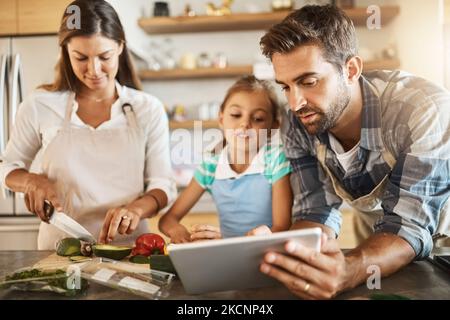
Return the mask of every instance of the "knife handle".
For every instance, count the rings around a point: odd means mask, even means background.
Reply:
[[[52,215],[54,211],[54,207],[48,200],[44,200],[44,207],[43,205],[44,212],[47,218],[50,218]]]

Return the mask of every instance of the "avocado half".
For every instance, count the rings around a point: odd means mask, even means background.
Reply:
[[[62,256],[79,256],[82,254],[81,251],[81,242],[79,239],[73,238],[64,238],[59,241],[56,245],[56,251],[57,255]]]
[[[103,244],[93,245],[92,248],[93,252],[95,256],[99,257],[103,257],[115,260],[121,260],[128,256],[131,252],[132,248],[121,246],[116,246]]]

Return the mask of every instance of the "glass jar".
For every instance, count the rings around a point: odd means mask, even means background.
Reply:
[[[169,7],[167,2],[160,1],[156,1],[154,4],[154,7],[153,14],[155,17],[160,16],[169,16]]]

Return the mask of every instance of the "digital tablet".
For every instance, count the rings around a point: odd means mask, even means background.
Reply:
[[[247,236],[182,244],[172,244],[168,246],[168,253],[180,279],[187,293],[194,294],[219,291],[244,289],[280,285],[278,281],[260,272],[259,268],[265,253],[269,251],[285,252],[284,245],[288,240],[295,239],[304,246],[320,251],[321,228],[311,228],[309,229],[295,230],[275,233],[268,235]]]

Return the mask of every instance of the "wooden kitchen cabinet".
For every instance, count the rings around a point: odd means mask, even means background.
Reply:
[[[0,35],[16,34],[18,29],[17,22],[17,0],[0,0]]]
[[[61,19],[65,8],[73,0],[0,0],[0,35],[26,35],[49,34],[53,34],[58,32]]]
[[[17,0],[18,4],[17,8],[18,26],[18,34],[41,34],[56,33],[59,29],[60,22],[63,15],[64,10],[68,4],[72,2],[72,0]]]

